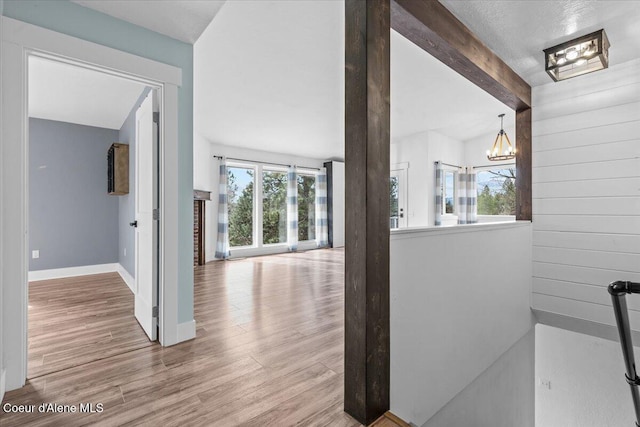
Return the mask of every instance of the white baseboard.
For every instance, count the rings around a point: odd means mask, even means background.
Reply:
[[[6,369],[2,369],[2,371],[0,374],[0,402],[2,402],[4,397],[6,385]]]
[[[187,322],[177,324],[177,343],[190,340],[196,338],[196,324],[195,320]]]
[[[119,263],[113,263],[109,264],[92,265],[84,266],[53,269],[45,270],[29,271],[28,276],[28,281],[36,281],[78,276],[116,272],[118,271]]]
[[[127,285],[131,291],[131,292],[135,294],[135,280],[129,273],[122,265],[118,263],[117,266],[117,271],[123,280]]]

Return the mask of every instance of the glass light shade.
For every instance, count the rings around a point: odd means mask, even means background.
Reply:
[[[555,81],[559,81],[607,68],[609,63],[608,50],[610,46],[607,36],[604,29],[595,32],[561,44],[544,50],[545,56],[545,69],[550,76]]]

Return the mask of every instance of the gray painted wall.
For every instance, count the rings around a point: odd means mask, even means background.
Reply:
[[[135,156],[136,152],[135,129],[135,118],[136,112],[151,89],[146,88],[142,93],[138,100],[133,107],[118,134],[119,142],[129,145],[129,157],[130,155],[129,169],[130,183],[128,195],[119,196],[119,217],[118,234],[119,238],[118,257],[119,262],[134,279],[135,277],[134,251],[135,241],[135,229],[128,224],[135,220]]]
[[[5,382],[4,378],[5,373],[4,350],[4,326],[3,315],[0,313],[0,401],[3,400],[5,389]],[[0,34],[2,34],[3,26],[1,17],[4,13],[4,0],[0,0]],[[3,307],[3,291],[4,285],[1,273],[0,275],[0,307]],[[3,271],[2,261],[3,257],[3,247],[4,243],[0,241],[0,271]],[[2,191],[0,188],[0,225],[2,222],[2,213],[4,209],[2,201]],[[2,102],[0,102],[0,129],[2,129],[2,108],[1,106]],[[0,49],[0,71],[2,68],[2,49]],[[0,88],[0,100],[3,100],[1,86]],[[0,170],[0,181],[3,173]],[[0,141],[0,146],[2,146],[2,142]],[[2,137],[0,134],[0,140]]]
[[[29,119],[30,140],[29,155],[29,219],[30,271],[111,263],[118,262],[118,197],[107,195],[107,150],[112,143],[117,141],[119,131],[39,119]],[[39,259],[31,258],[32,250],[40,250]]]
[[[529,332],[508,350],[493,364],[426,422],[422,427],[458,427],[462,426],[485,427],[535,427],[535,365],[534,361],[535,349],[535,331],[533,327]]]

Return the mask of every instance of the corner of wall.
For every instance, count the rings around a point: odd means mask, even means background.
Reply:
[[[6,386],[6,369],[2,368],[0,375],[0,402],[2,402],[4,397]]]
[[[177,333],[177,341],[178,343],[190,340],[196,338],[196,323],[195,319],[190,321],[181,323],[178,324]]]

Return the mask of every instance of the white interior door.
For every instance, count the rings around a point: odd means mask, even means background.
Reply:
[[[391,170],[390,181],[390,203],[391,207],[390,218],[390,228],[402,228],[407,227],[407,186],[406,169],[399,169],[397,170]]]
[[[154,209],[158,207],[157,188],[157,172],[158,134],[157,127],[154,121],[154,110],[156,91],[152,90],[146,98],[136,113],[136,139],[135,162],[136,167],[135,188],[135,263],[135,281],[136,285],[135,302],[135,317],[151,340],[157,340],[158,312],[157,242],[158,236],[158,224],[154,217]]]

